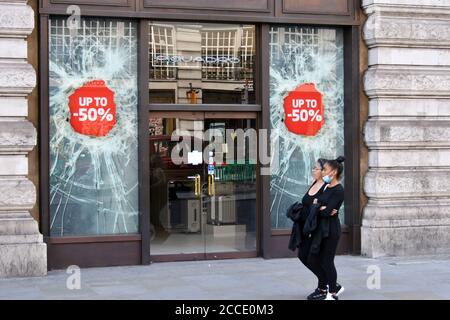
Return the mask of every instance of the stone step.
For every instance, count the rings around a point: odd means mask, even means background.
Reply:
[[[8,219],[0,218],[0,235],[34,235],[39,234],[38,225],[36,221],[30,216],[29,218],[18,218]],[[1,245],[1,240],[0,243]]]
[[[17,177],[10,177],[6,178],[0,178],[0,208],[3,210],[28,210],[34,207],[36,197],[36,192],[34,184],[29,180],[25,178]]]
[[[42,243],[43,241],[43,236],[40,234],[21,234],[17,235],[0,235],[0,244],[2,245],[11,244],[32,243]]]
[[[0,245],[0,278],[4,277],[45,276],[47,273],[47,249],[45,243],[25,243],[23,244],[4,244]]]

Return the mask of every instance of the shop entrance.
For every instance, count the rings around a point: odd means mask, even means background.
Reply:
[[[149,112],[150,179],[150,252],[152,261],[166,261],[247,257],[255,257],[257,252],[257,170],[256,113],[250,112],[239,113],[221,112]]]

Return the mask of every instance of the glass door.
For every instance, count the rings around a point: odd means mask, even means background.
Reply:
[[[208,145],[205,150],[208,154],[208,163],[204,165],[207,188],[203,194],[203,209],[207,217],[204,231],[205,245],[206,258],[218,258],[226,254],[232,257],[240,253],[256,251],[256,175],[257,143],[256,120],[248,115],[242,118],[240,114],[230,115],[219,113],[205,113],[205,128],[207,133],[205,139]]]
[[[237,115],[213,112],[181,112],[173,113],[151,112],[149,116],[150,166],[150,216],[151,234],[150,251],[154,260],[181,260],[214,258],[238,256],[243,253],[256,252],[256,144],[256,120],[254,114]]]

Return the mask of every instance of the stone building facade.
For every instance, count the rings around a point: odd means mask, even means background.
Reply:
[[[397,255],[437,254],[450,252],[450,185],[448,181],[450,160],[450,0],[366,0],[361,3],[365,13],[368,17],[363,29],[363,36],[368,48],[368,68],[364,76],[364,88],[369,100],[369,115],[363,134],[369,150],[369,169],[364,178],[364,191],[369,200],[363,211],[362,236],[362,253],[370,256]]]
[[[28,155],[37,144],[37,130],[28,119],[29,113],[29,106],[28,97],[37,84],[36,77],[36,71],[28,61],[27,38],[32,32],[35,27],[34,10],[24,1],[2,1],[0,3],[0,258],[0,277],[11,276],[37,276],[46,275],[47,269],[46,246],[40,233],[37,221],[31,216],[30,211],[35,205],[37,191],[36,187],[29,179],[29,170]]]
[[[450,118],[450,0],[364,0],[359,4],[367,19],[361,30],[362,42],[368,49],[367,70],[360,76],[368,102],[368,116],[361,134],[368,149],[368,169],[363,177],[364,193],[360,197],[367,197],[367,203],[362,209],[361,254],[369,256],[433,254],[450,253],[450,182]],[[38,1],[14,0],[0,0],[0,276],[41,276],[47,273],[47,250],[37,222],[30,213],[35,206],[38,190],[31,177],[35,173],[30,169],[38,166],[29,155],[37,144],[37,131],[29,116],[38,111],[28,109],[36,106],[29,101],[30,94],[37,85],[37,70],[31,66],[27,39],[37,25],[35,19]]]

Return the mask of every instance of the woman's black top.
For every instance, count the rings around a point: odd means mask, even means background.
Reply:
[[[315,185],[316,181],[310,186],[310,187],[305,194],[302,199],[303,209],[302,217],[305,222],[306,218],[310,211],[310,209],[313,203],[314,199],[318,197],[323,191],[326,185],[324,183],[317,193],[311,196],[309,193],[310,189]]]
[[[330,217],[334,218],[338,216],[338,214],[331,216],[331,213],[333,209],[339,210],[344,200],[344,187],[340,184],[338,184],[333,187],[328,186],[322,193],[317,196],[318,202],[323,206],[328,207],[324,210],[320,211],[320,217]]]

